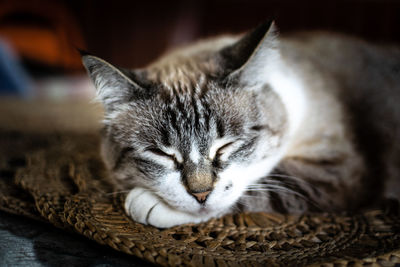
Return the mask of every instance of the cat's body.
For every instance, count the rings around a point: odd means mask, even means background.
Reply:
[[[165,227],[192,222],[196,223],[237,210],[254,211],[303,212],[311,210],[335,211],[356,209],[375,204],[387,196],[399,198],[400,149],[398,144],[400,117],[400,52],[394,48],[380,48],[352,38],[322,34],[304,34],[276,37],[273,27],[262,25],[244,37],[223,37],[208,40],[171,52],[145,69],[131,72],[117,69],[96,57],[84,56],[83,60],[98,90],[99,97],[104,103],[106,114],[102,153],[121,190],[131,190],[126,199],[125,209],[132,218],[140,222],[160,227]]]

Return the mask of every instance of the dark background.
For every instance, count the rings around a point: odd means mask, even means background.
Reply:
[[[311,0],[307,1],[295,0],[185,0],[161,1],[148,0],[136,1],[84,0],[34,0],[0,1],[0,36],[8,36],[3,27],[22,25],[24,30],[35,26],[57,31],[65,44],[56,44],[53,54],[59,51],[61,60],[46,60],[36,57],[39,53],[33,52],[29,55],[22,51],[23,58],[67,70],[83,71],[75,47],[83,48],[118,65],[126,67],[142,67],[156,58],[167,49],[196,39],[223,33],[238,33],[249,29],[266,20],[274,19],[282,33],[301,30],[326,30],[347,33],[378,42],[400,42],[400,0]],[[22,42],[29,43],[44,38],[34,34]],[[40,44],[38,49],[44,45]]]
[[[282,33],[300,30],[329,30],[353,34],[370,40],[388,42],[400,42],[400,2],[393,0],[314,0],[310,1],[270,0],[241,0],[169,1],[107,1],[87,0],[85,1],[68,1],[68,6],[76,16],[81,26],[89,50],[109,59],[118,64],[131,67],[142,66],[159,56],[166,48],[202,37],[224,33],[238,33],[249,29],[261,22],[268,19],[274,19]]]

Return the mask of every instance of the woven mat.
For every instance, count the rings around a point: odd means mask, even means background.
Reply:
[[[90,129],[83,127],[49,129],[42,125],[55,125],[50,119],[36,128],[15,126],[28,119],[32,115],[17,115],[9,112],[6,119],[0,107],[0,140],[0,209],[9,212],[48,222],[67,231],[75,231],[97,242],[162,266],[265,266],[312,265],[335,266],[393,266],[400,261],[400,219],[397,209],[391,207],[350,216],[343,215],[323,214],[292,216],[278,214],[258,213],[229,215],[200,224],[186,225],[163,230],[133,222],[124,213],[122,207],[123,195],[109,194],[115,191],[99,156],[99,139],[96,127]],[[14,115],[13,123],[4,122],[10,118],[10,114]],[[56,119],[59,124],[61,118]]]

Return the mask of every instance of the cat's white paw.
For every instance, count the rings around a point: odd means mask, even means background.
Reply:
[[[125,200],[125,211],[132,219],[139,223],[152,225],[159,228],[166,228],[187,223],[197,223],[206,219],[204,218],[183,212],[172,208],[162,201],[154,194],[146,189],[140,187],[136,187],[128,194]]]

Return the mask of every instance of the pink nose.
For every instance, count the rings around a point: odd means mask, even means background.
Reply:
[[[212,191],[204,191],[206,192],[196,193],[192,193],[192,195],[196,197],[197,201],[200,203],[204,203],[206,201],[207,197],[210,193]]]

